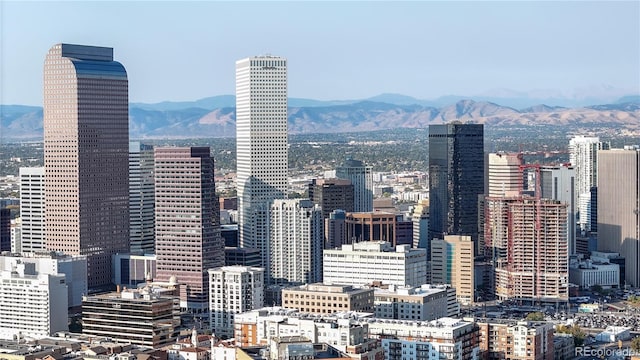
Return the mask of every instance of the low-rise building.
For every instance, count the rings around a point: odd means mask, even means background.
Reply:
[[[461,310],[456,300],[456,290],[449,286],[443,285],[436,286],[428,284],[425,284],[419,287],[398,287],[391,285],[386,288],[376,288],[374,294],[374,310],[376,318],[394,319],[403,320],[416,320],[427,321],[449,316],[457,316]]]
[[[583,260],[578,258],[572,258],[569,265],[569,279],[571,283],[578,285],[582,288],[589,289],[591,286],[598,285],[606,289],[619,287],[620,275],[620,268],[618,264],[609,263],[608,258],[597,258]]]
[[[374,289],[368,288],[355,288],[350,285],[328,285],[320,283],[316,283],[283,289],[282,294],[282,306],[285,308],[297,309],[301,312],[317,314],[329,314],[337,312],[353,311],[364,312],[373,312],[374,304]]]
[[[400,245],[393,247],[389,242],[381,241],[373,241],[342,245],[341,249],[328,249],[323,252],[323,280],[325,284],[339,284],[359,286],[367,285],[377,282],[402,286],[419,286],[425,283],[427,274],[426,266],[427,264],[426,249],[413,249],[408,245]]]
[[[373,319],[367,322],[369,326],[369,336],[380,339],[385,352],[385,359],[394,360],[444,359],[460,359],[465,360],[478,359],[479,350],[478,343],[478,326],[472,322],[453,318],[447,317],[428,322]]]
[[[521,321],[505,319],[484,319],[477,322],[480,329],[479,333],[481,357],[485,359],[504,359],[509,356],[514,359],[531,360],[550,360],[554,359],[555,350],[554,341],[554,329],[552,324],[543,322]]]
[[[175,342],[179,334],[180,320],[180,302],[174,291],[171,295],[162,288],[148,286],[141,289],[125,289],[119,292],[84,297],[82,305],[83,334],[93,336],[102,336],[109,337],[115,341],[145,346],[158,347]]]

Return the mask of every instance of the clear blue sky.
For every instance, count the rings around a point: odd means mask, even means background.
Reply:
[[[399,93],[425,99],[451,94],[464,95],[494,94],[498,88],[525,91],[542,89],[543,96],[552,90],[570,96],[602,92],[611,87],[625,93],[640,93],[640,1],[556,2],[545,1],[459,2],[167,2],[162,1],[118,2],[14,2],[0,0],[0,103],[38,105],[42,102],[42,68],[45,55],[53,44],[61,42],[114,47],[115,59],[123,63],[129,74],[130,102],[182,101],[235,92],[234,68],[236,59],[267,53],[286,57],[289,61],[289,96],[328,100],[365,98],[383,93]]]

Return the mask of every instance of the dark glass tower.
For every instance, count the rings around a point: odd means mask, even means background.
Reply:
[[[464,124],[456,122],[444,125],[429,125],[429,184],[430,188],[429,239],[444,239],[444,235],[471,235],[477,253],[478,225],[478,195],[484,192],[484,140],[482,124]]]

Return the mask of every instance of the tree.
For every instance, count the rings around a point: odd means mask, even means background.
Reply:
[[[634,351],[639,352],[640,352],[640,336],[637,336],[631,340],[631,347]]]
[[[525,320],[530,321],[544,321],[544,314],[541,312],[531,312],[526,316]]]
[[[580,327],[576,325],[568,326],[563,325],[559,325],[556,329],[556,331],[560,333],[564,333],[572,335],[574,339],[574,344],[577,348],[577,346],[582,346],[584,342],[584,340],[587,335]]]

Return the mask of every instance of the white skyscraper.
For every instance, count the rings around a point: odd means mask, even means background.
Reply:
[[[236,103],[237,179],[238,201],[239,243],[241,247],[257,248],[261,251],[262,265],[265,269],[269,269],[268,257],[269,253],[268,245],[269,233],[268,226],[269,218],[268,213],[270,200],[286,198],[288,183],[288,138],[287,115],[287,60],[281,57],[267,55],[243,59],[236,62]]]
[[[44,167],[35,167],[31,168],[19,168],[20,184],[20,214],[22,223],[21,236],[21,248],[23,252],[33,252],[46,251],[46,245],[44,242],[45,210],[44,187],[44,181],[45,171]]]
[[[267,276],[269,282],[278,284],[297,283],[301,284],[318,282],[322,280],[322,255],[324,238],[323,231],[323,221],[321,208],[308,199],[293,199],[291,200],[275,200],[271,206],[269,228],[270,226],[270,270]]]
[[[608,150],[610,147],[609,143],[600,142],[598,137],[576,136],[569,141],[570,163],[574,166],[576,177],[576,198],[579,205],[579,218],[578,223],[582,230],[590,230],[590,199],[591,195],[590,193],[591,187],[597,186],[597,154],[598,150]]]
[[[154,171],[154,155],[153,146],[142,144],[136,141],[132,141],[129,145],[129,213],[130,251],[135,254],[154,253],[155,249],[155,236],[154,232],[155,220],[154,210],[155,198]]]

